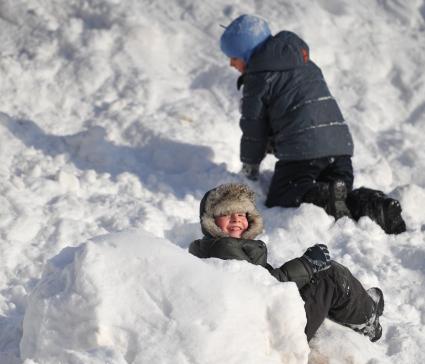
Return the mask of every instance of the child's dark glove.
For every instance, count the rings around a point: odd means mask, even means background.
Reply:
[[[301,258],[308,262],[314,273],[325,270],[330,268],[330,255],[327,246],[323,244],[317,244],[309,248],[308,248]]]
[[[259,177],[259,164],[251,164],[243,163],[241,172],[244,176],[250,180],[255,181],[257,181]]]

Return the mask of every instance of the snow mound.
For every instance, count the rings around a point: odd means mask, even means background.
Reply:
[[[325,320],[324,324],[322,324],[314,338],[310,342],[311,353],[309,359],[309,364],[376,364],[388,364],[398,362],[386,357],[386,353],[383,347],[371,342],[363,336],[356,333],[330,320]]]
[[[164,239],[157,238],[142,230],[133,230],[96,237],[76,247],[66,247],[46,265],[42,278],[29,297],[23,325],[23,335],[20,346],[22,359],[27,362],[54,363],[112,363],[116,364],[129,363],[241,363],[248,364],[269,363],[307,363],[309,349],[304,333],[306,320],[303,304],[295,284],[277,282],[265,269],[240,261],[202,260]]]

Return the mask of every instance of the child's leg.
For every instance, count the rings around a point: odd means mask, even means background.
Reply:
[[[318,177],[318,182],[326,182],[331,183],[340,180],[344,181],[348,192],[352,190],[353,184],[353,170],[351,158],[350,156],[339,156],[331,158],[332,162],[322,171]]]
[[[334,299],[329,311],[329,318],[337,322],[344,324],[361,324],[367,322],[372,315],[374,306],[374,302],[363,287],[361,283],[356,279],[346,267],[336,262],[332,262],[332,268],[330,277],[333,281],[335,285],[335,290]]]
[[[333,320],[344,325],[354,328],[358,328],[362,325],[369,325],[371,318],[373,318],[376,310],[375,303],[361,284],[351,273],[347,268],[333,261],[330,269],[317,273],[314,280],[309,284],[301,289],[300,293],[305,303],[305,307],[307,319],[307,324],[305,330],[308,341],[312,338],[324,319],[328,317]],[[371,335],[375,334],[371,331]],[[379,326],[379,319],[377,323]]]
[[[329,318],[369,337],[372,342],[379,340],[382,334],[382,328],[379,322],[379,317],[383,314],[384,306],[384,299],[382,291],[377,286],[366,291],[361,284],[351,273],[346,267],[333,261],[333,278],[336,284],[337,290],[337,299],[332,305],[329,311]]]
[[[352,217],[356,220],[363,216],[367,216],[377,223],[387,234],[398,234],[406,231],[406,225],[401,215],[402,209],[399,202],[396,200],[391,198],[380,191],[362,187],[349,193],[347,199],[347,205],[351,213]]]
[[[324,208],[327,213],[338,219],[342,217],[351,215],[346,203],[347,193],[352,190],[353,180],[353,172],[351,158],[350,156],[338,156],[328,158],[329,162],[327,166],[323,169],[317,178],[317,182],[305,195],[303,199],[306,202],[312,203]]]
[[[301,296],[305,303],[304,305],[306,313],[307,323],[305,329],[307,340],[310,341],[324,320],[328,315],[332,302],[335,289],[333,282],[327,279],[314,279],[311,283],[303,287],[300,291]]]
[[[266,202],[267,207],[281,206],[284,207],[297,207],[303,202],[303,198],[307,191],[311,189],[315,185],[316,181],[320,174],[329,164],[329,158],[319,158],[321,159],[294,161],[278,161],[275,166],[275,169],[270,186]]]

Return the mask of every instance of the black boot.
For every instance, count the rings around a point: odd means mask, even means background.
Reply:
[[[344,181],[338,180],[331,183],[319,182],[304,195],[303,202],[312,203],[325,209],[328,214],[338,219],[344,216],[351,216],[350,212],[345,202],[347,195],[347,189]]]
[[[382,335],[382,327],[379,322],[379,317],[383,314],[384,306],[384,298],[383,293],[381,289],[377,287],[374,287],[367,290],[368,295],[372,298],[374,304],[371,316],[367,322],[363,324],[344,324],[349,327],[355,331],[369,337],[370,341],[374,342],[380,339]]]
[[[368,216],[380,226],[388,234],[399,234],[406,231],[406,226],[401,214],[402,210],[399,202],[398,201],[387,196],[383,192],[366,188],[359,188],[349,193],[347,200],[347,205],[350,210],[352,216],[356,220],[363,216]]]
[[[400,203],[396,200],[391,198],[387,198],[383,200],[383,205],[382,212],[383,216],[382,220],[384,225],[384,231],[389,234],[399,234],[406,231],[406,225],[401,215],[402,209]]]

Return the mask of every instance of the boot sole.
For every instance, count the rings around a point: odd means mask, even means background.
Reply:
[[[341,181],[336,181],[330,187],[330,198],[331,202],[330,213],[333,216],[337,219],[341,218],[345,216],[352,217],[345,201],[347,197],[347,191],[345,183]]]
[[[368,289],[367,292],[371,297],[377,305],[377,310],[376,312],[378,317],[382,315],[384,310],[384,297],[383,293],[381,289],[377,287],[375,287]]]
[[[382,217],[384,222],[385,232],[389,234],[399,234],[406,231],[406,226],[404,221],[401,216],[402,209],[400,205],[399,201],[390,198],[384,201],[384,205],[382,209]]]
[[[374,337],[370,337],[370,341],[372,342],[376,342],[377,341],[381,338],[382,334],[382,327],[379,322],[379,317],[383,314],[384,308],[384,298],[383,293],[381,289],[377,287],[374,287],[369,289],[368,288],[367,292],[372,299],[376,304],[376,317],[377,315],[378,324],[376,328],[375,335]]]

